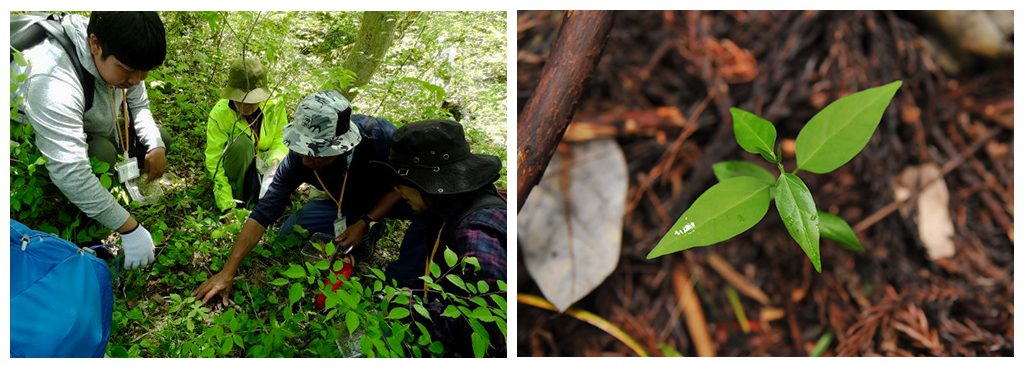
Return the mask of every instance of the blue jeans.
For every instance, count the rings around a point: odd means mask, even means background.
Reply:
[[[304,205],[298,212],[288,217],[281,226],[278,233],[279,237],[284,237],[292,233],[294,224],[297,224],[312,233],[318,232],[328,234],[334,237],[338,235],[334,233],[334,221],[337,217],[337,207],[335,203],[328,199],[320,199],[318,200],[313,200]],[[346,214],[347,224],[351,224],[360,218]]]

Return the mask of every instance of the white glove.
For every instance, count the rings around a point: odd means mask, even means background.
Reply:
[[[154,249],[155,247],[150,233],[140,224],[133,231],[121,235],[122,239],[122,245],[125,255],[124,265],[128,269],[133,269],[151,264],[155,260]]]

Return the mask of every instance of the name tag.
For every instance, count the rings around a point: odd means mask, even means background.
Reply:
[[[135,179],[140,176],[140,172],[139,167],[137,161],[135,157],[130,157],[115,166],[115,169],[118,175],[119,182],[122,184]]]
[[[347,221],[344,215],[340,215],[334,222],[335,237],[339,236],[344,233],[347,228]]]

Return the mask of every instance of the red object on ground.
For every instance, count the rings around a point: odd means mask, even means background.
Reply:
[[[343,260],[343,267],[334,273],[338,276],[338,280],[331,287],[332,291],[337,291],[344,280],[348,280],[353,271],[354,259],[350,256]],[[315,304],[316,309],[321,310],[325,308],[326,295],[320,292],[316,297]],[[322,280],[325,285],[330,284],[330,279],[329,278]]]

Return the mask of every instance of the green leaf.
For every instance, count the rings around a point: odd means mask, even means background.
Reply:
[[[814,115],[799,133],[796,142],[796,153],[798,169],[820,174],[830,172],[848,162],[862,150],[869,140],[880,122],[884,112],[903,82],[896,81],[882,86],[868,89],[843,97],[833,102]]]
[[[428,348],[429,351],[434,354],[439,355],[444,352],[444,348],[442,344],[437,341],[433,341]]]
[[[734,107],[729,109],[733,118],[733,129],[737,141],[742,148],[750,153],[759,154],[765,159],[771,162],[778,162],[774,149],[776,138],[776,130],[772,123],[750,112]]]
[[[306,273],[303,267],[295,264],[291,264],[288,269],[280,273],[285,276],[290,278],[295,279],[301,278],[306,276]]]
[[[422,304],[418,303],[413,303],[412,305],[414,310],[418,313],[425,318],[430,319],[431,319],[429,314],[425,307]]]
[[[226,338],[221,342],[220,354],[225,355],[227,355],[231,350],[234,346],[234,342],[232,338]]]
[[[486,322],[493,322],[495,318],[493,314],[485,307],[477,307],[467,316]]]
[[[478,297],[473,297],[469,298],[469,301],[482,307],[487,307],[488,305],[485,299],[481,297],[477,296]]]
[[[441,315],[442,316],[444,317],[455,318],[459,317],[461,314],[459,310],[454,306],[452,305],[448,305],[444,310]]]
[[[470,264],[474,267],[474,271],[478,271],[482,268],[481,267],[477,258],[468,256],[463,258],[463,262],[466,264]]]
[[[101,186],[105,189],[109,190],[111,188],[112,182],[112,181],[109,175],[102,175],[101,177],[100,175],[100,180]]]
[[[505,320],[499,319],[495,321],[496,326],[498,327],[502,334],[503,338],[507,339],[506,323]]]
[[[817,271],[821,271],[819,248],[819,219],[813,199],[809,190],[799,177],[790,173],[785,173],[780,176],[775,189],[775,201],[777,209],[789,233],[797,242],[811,261]]]
[[[289,282],[285,279],[281,278],[277,278],[270,282],[271,285],[278,286],[282,286],[288,283]]]
[[[300,284],[296,283],[291,286],[289,290],[289,304],[293,304],[298,301],[302,297],[303,289]]]
[[[325,247],[324,251],[327,256],[332,256],[334,255],[336,251],[336,247],[333,241],[329,241],[325,243]]]
[[[480,294],[481,293],[487,293],[489,290],[489,286],[485,281],[481,280],[477,282],[477,288]]]
[[[474,355],[475,358],[482,358],[490,344],[489,339],[487,335],[483,333],[474,331],[471,335],[471,342]]]
[[[429,270],[432,277],[436,279],[440,276],[440,268],[436,263],[432,262],[429,265]]]
[[[386,278],[384,274],[381,270],[374,268],[370,268],[371,272],[374,276],[376,279],[383,280]]]
[[[757,178],[769,185],[773,185],[777,178],[769,171],[759,166],[749,162],[743,161],[725,161],[714,164],[712,167],[715,177],[720,181],[735,177],[746,176]]]
[[[455,252],[450,249],[446,247],[445,246],[444,252],[444,256],[445,262],[448,268],[454,267],[458,260],[458,258]]]
[[[106,172],[108,171],[110,167],[109,163],[102,161],[97,161],[99,160],[92,162],[92,167],[93,173],[97,174],[101,174]]]
[[[863,251],[864,249],[852,229],[846,221],[840,217],[834,215],[824,211],[818,210],[820,233],[822,237],[835,241],[848,250],[857,251]]]
[[[716,184],[702,194],[678,220],[648,255],[649,260],[660,256],[694,247],[711,245],[731,238],[751,228],[763,218],[771,201],[770,186],[753,177],[735,177]]]
[[[406,317],[410,315],[410,311],[407,308],[401,307],[397,308],[393,308],[390,312],[386,318],[389,319],[401,319]]]
[[[19,51],[16,51],[12,52],[12,56],[13,55],[17,65],[23,67],[28,65],[28,63],[23,54]]]
[[[501,296],[492,294],[490,297],[496,306],[497,305],[500,309],[500,310],[505,311],[506,309],[506,300]]]
[[[346,314],[345,321],[348,331],[350,335],[358,328],[359,324],[359,318],[357,314],[353,311],[348,311]]]
[[[464,282],[461,278],[454,274],[448,274],[444,277],[456,286],[465,291],[467,290]]]

